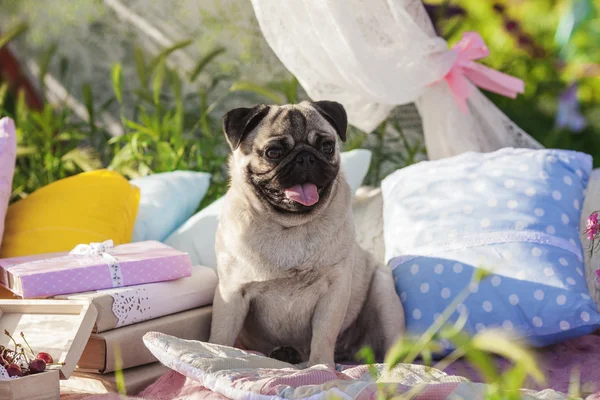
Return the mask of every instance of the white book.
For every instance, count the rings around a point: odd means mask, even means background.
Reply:
[[[210,268],[202,266],[193,266],[192,271],[192,276],[171,281],[162,282],[73,294],[56,296],[55,299],[84,299],[91,300],[98,310],[98,315],[94,332],[98,333],[173,314],[211,304],[218,281],[216,272]]]

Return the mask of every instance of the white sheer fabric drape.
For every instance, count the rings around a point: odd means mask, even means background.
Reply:
[[[336,100],[345,106],[351,124],[369,133],[381,123],[395,106],[415,102],[422,118],[428,157],[434,159],[452,156],[467,151],[491,151],[504,147],[542,147],[519,128],[474,87],[469,98],[469,114],[461,112],[444,78],[453,65],[457,53],[449,51],[445,40],[436,36],[430,20],[420,0],[252,0],[254,10],[266,40],[287,69],[295,75],[312,100]]]

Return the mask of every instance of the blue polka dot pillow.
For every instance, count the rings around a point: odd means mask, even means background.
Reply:
[[[535,346],[543,346],[593,332],[600,325],[600,317],[595,304],[589,295],[584,275],[583,250],[579,237],[579,223],[584,195],[592,165],[592,157],[578,152],[555,150],[504,149],[491,153],[467,153],[447,159],[420,163],[397,171],[386,178],[382,184],[384,204],[384,235],[387,261],[393,270],[397,290],[405,307],[407,331],[420,335],[434,322],[459,292],[469,287],[470,295],[458,308],[453,318],[464,312],[468,317],[465,328],[471,335],[485,328],[504,328],[522,337]],[[493,273],[478,284],[469,285],[475,269],[483,267]]]

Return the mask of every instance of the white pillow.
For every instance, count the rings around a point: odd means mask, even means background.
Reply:
[[[217,200],[193,216],[166,239],[165,243],[174,248],[188,253],[194,265],[203,265],[216,269],[215,238],[219,217],[223,206],[224,196]],[[358,149],[341,153],[341,165],[353,193],[360,187],[368,171],[371,159],[371,151],[363,149]]]

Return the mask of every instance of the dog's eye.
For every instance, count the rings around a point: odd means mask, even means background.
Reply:
[[[329,155],[333,154],[334,150],[334,144],[331,142],[327,142],[323,144],[322,149],[323,153]]]
[[[277,147],[274,147],[267,149],[266,154],[267,157],[271,159],[277,159],[281,157],[283,153],[282,149]]]

